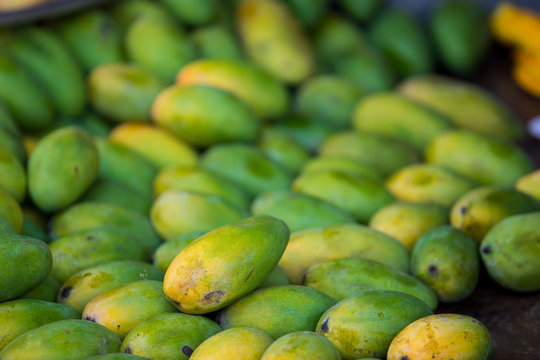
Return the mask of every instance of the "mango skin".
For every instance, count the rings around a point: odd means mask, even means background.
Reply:
[[[373,18],[373,17],[380,9],[385,4],[385,0],[367,0],[363,1],[349,0],[338,0],[340,6],[346,10],[348,14],[349,14],[358,20],[365,23],[366,22]]]
[[[120,352],[132,354],[147,358],[158,360],[178,359],[187,360],[195,349],[205,340],[211,336],[221,331],[221,328],[214,322],[204,317],[184,314],[161,314],[143,322],[134,328],[125,338],[120,348]]]
[[[21,162],[13,155],[0,146],[0,171],[3,175],[0,179],[0,185],[12,195],[16,201],[20,203],[24,199],[26,191],[26,172]]]
[[[169,266],[180,251],[184,249],[188,244],[192,242],[205,233],[205,231],[199,231],[183,234],[175,238],[165,242],[158,247],[155,251],[153,255],[153,264],[159,269],[164,272],[166,272]]]
[[[476,242],[470,237],[461,231],[450,226],[442,226],[431,230],[423,235],[415,245],[411,255],[411,273],[433,289],[440,301],[447,303],[458,302],[468,297],[474,290],[478,282],[480,269],[480,260]]]
[[[82,202],[100,202],[107,203],[125,208],[146,215],[149,213],[153,200],[151,196],[146,196],[133,189],[130,187],[123,184],[111,181],[101,181],[97,180],[91,187],[82,198]]]
[[[81,129],[74,127],[67,127],[52,132],[40,141],[30,157],[28,164],[28,184],[29,192],[35,204],[42,210],[48,212],[56,211],[72,203],[86,191],[95,179],[98,173],[99,159],[97,149],[90,135]]]
[[[410,324],[395,337],[388,349],[387,360],[400,360],[409,356],[414,359],[423,360],[433,359],[438,360],[453,358],[457,358],[465,360],[487,360],[492,352],[492,341],[488,329],[479,321],[469,316],[457,314],[437,314],[424,317]]]
[[[357,293],[372,290],[384,290],[399,291],[416,297],[423,301],[434,311],[438,304],[436,295],[432,289],[414,277],[405,273],[397,271],[387,266],[374,261],[367,260],[357,257],[352,257],[316,264],[309,268],[305,276],[304,285],[323,292],[327,294],[338,301]]]
[[[540,218],[540,212],[529,213],[531,214],[515,215],[504,219],[490,230],[480,245],[480,253],[484,264],[491,278],[504,287],[516,291],[535,291],[540,289],[540,267],[537,260],[540,249],[538,240],[539,236],[538,225]]]
[[[52,259],[51,252],[47,244],[40,240],[20,235],[4,233],[0,233],[0,276],[3,280],[0,284],[0,302],[15,298],[24,294],[45,280],[52,268]]]
[[[324,313],[318,322],[316,332],[330,339],[339,350],[343,359],[348,360],[370,356],[380,358],[384,358],[392,340],[403,328],[418,319],[432,314],[431,310],[427,304],[412,295],[393,291],[378,290],[364,292],[344,299]]]
[[[118,25],[124,32],[132,22],[137,18],[141,16],[151,16],[161,18],[171,18],[167,8],[164,7],[161,3],[157,3],[150,0],[132,0],[116,4],[112,4],[107,9]]]
[[[144,358],[137,356],[128,354],[116,353],[112,353],[110,354],[94,356],[87,358],[83,359],[86,360],[133,360],[142,359],[144,360]]]
[[[176,257],[170,265],[165,275],[163,289],[166,296],[184,313],[203,314],[223,308],[257,287],[271,272],[277,264],[285,249],[289,238],[289,230],[283,221],[267,215],[260,215],[241,220],[237,222],[222,226],[205,234],[184,248]]]
[[[242,51],[233,31],[222,25],[209,25],[195,30],[189,35],[199,55],[203,58],[212,58],[236,60],[241,60],[243,57]]]
[[[301,174],[320,172],[337,171],[337,172],[350,174],[354,176],[366,177],[370,177],[377,180],[383,181],[383,176],[379,171],[371,166],[355,161],[352,159],[342,156],[315,156],[305,163],[301,171]]]
[[[263,193],[252,202],[251,211],[253,215],[265,214],[277,217],[283,220],[288,226],[291,232],[294,232],[310,228],[345,223],[354,223],[354,218],[345,212],[327,202],[305,194],[285,191],[275,191]]]
[[[82,319],[99,323],[116,334],[120,339],[124,339],[131,330],[143,322],[163,313],[170,313],[175,312],[175,308],[167,300],[163,294],[162,289],[162,282],[153,280],[141,280],[110,289],[94,298],[85,306],[82,315]]]
[[[195,350],[189,359],[194,360],[220,360],[224,358],[242,360],[259,360],[264,352],[273,342],[272,338],[262,331],[257,329],[244,327],[237,327],[222,331],[208,338],[195,348]]]
[[[10,193],[0,186],[0,216],[9,224],[9,228],[13,228],[16,233],[20,233],[23,227],[24,219],[21,207],[20,206]]]
[[[162,0],[162,3],[176,16],[183,22],[192,25],[200,25],[211,21],[215,16],[218,9],[219,1],[215,0],[206,0],[195,2],[188,0]]]
[[[285,335],[276,340],[264,353],[260,360],[277,360],[298,359],[302,358],[307,359],[316,359],[341,360],[340,354],[336,347],[327,339],[323,336],[311,331],[303,331],[301,332],[293,332]]]
[[[71,306],[77,310],[82,312],[87,303],[97,296],[105,292],[118,286],[141,280],[153,280],[162,281],[165,273],[147,263],[130,260],[119,260],[107,262],[81,270],[68,278],[57,292],[58,296],[55,300],[59,303]]]
[[[265,127],[262,131],[259,137],[258,146],[268,157],[286,169],[291,173],[297,173],[306,161],[310,158],[311,154],[300,143],[287,133],[274,127]]]
[[[0,146],[5,150],[16,157],[21,163],[25,161],[27,156],[25,147],[24,147],[22,138],[19,134],[10,132],[10,131],[4,128],[0,128]]]
[[[270,274],[258,285],[257,289],[275,286],[290,285],[290,281],[288,279],[287,275],[284,270],[280,267],[276,266]]]
[[[327,138],[334,133],[334,129],[329,126],[312,122],[302,116],[294,115],[290,115],[274,125],[276,129],[286,134],[306,149],[312,153],[316,152],[321,143]]]
[[[304,230],[293,233],[278,265],[285,271],[292,284],[301,284],[304,275],[310,266],[315,264],[338,259],[356,256],[371,260],[377,261],[394,269],[407,273],[409,269],[409,255],[407,250],[399,241],[387,235],[363,225],[351,224],[343,224]]]
[[[18,233],[13,226],[2,217],[0,215],[0,233],[14,234],[18,234]],[[28,234],[24,234],[22,235],[26,235]]]
[[[0,352],[0,358],[7,360],[55,360],[60,359],[71,360],[75,360],[95,355],[110,353],[118,351],[120,344],[120,339],[112,332],[100,325],[88,321],[80,320],[60,320],[45,325],[25,333],[14,340]]]
[[[310,28],[315,27],[327,11],[330,4],[330,0],[318,0],[314,1],[310,0],[287,0],[285,1],[291,9],[295,16],[305,27]]]
[[[330,307],[335,304],[335,300],[323,293],[314,289],[297,285],[286,285],[282,286],[270,287],[256,290],[221,311],[217,320],[220,326],[225,329],[240,327],[249,327],[261,330],[275,339],[294,331],[313,331],[320,316]]]
[[[22,296],[17,299],[33,299],[54,302],[56,301],[56,297],[60,289],[60,285],[53,277],[49,275],[38,285]]]
[[[452,207],[450,215],[450,223],[455,227],[463,231],[470,236],[479,244],[492,227],[505,218],[514,215],[531,212],[540,211],[540,202],[534,198],[511,188],[496,186],[484,186],[475,188],[464,194],[456,201]]]
[[[516,181],[515,186],[516,190],[520,191],[529,195],[535,198],[540,201],[540,169],[539,169],[523,176]]]
[[[67,319],[79,319],[81,314],[76,310],[69,306],[41,300],[29,299],[20,299],[0,303],[0,321],[3,325],[0,329],[0,351],[8,345],[13,340],[19,336],[31,330],[52,322]]]

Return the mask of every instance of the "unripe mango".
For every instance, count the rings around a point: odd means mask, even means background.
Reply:
[[[323,336],[311,331],[303,331],[299,332],[292,332],[281,337],[271,344],[261,357],[261,360],[282,360],[305,359],[341,360],[340,354],[337,348],[327,339]]]
[[[274,127],[265,127],[259,137],[258,147],[271,159],[285,168],[292,173],[297,173],[306,161],[310,158],[311,154],[297,141],[287,133]]]
[[[265,215],[252,217],[220,227],[203,235],[183,249],[172,262],[166,273],[164,281],[164,292],[182,312],[197,314],[202,314],[221,309],[257,287],[270,273],[274,269],[283,253],[289,238],[289,231],[286,225],[279,219]]]
[[[144,360],[144,358],[137,356],[128,354],[118,353],[112,353],[110,354],[94,356],[87,358],[83,359],[86,360],[135,360],[139,359],[140,360]]]
[[[328,9],[330,2],[329,0],[286,0],[285,2],[289,5],[295,16],[302,24],[308,28],[312,28],[317,25]]]
[[[23,144],[23,141],[19,134],[13,133],[8,130],[4,128],[0,128],[0,146],[5,150],[16,157],[21,163],[25,161],[27,155],[26,150]]]
[[[269,287],[286,285],[290,285],[290,282],[285,272],[281,267],[277,266],[276,266],[270,274],[258,285],[257,289]]]
[[[152,203],[152,196],[146,196],[126,185],[112,181],[97,181],[82,198],[82,202],[98,202],[107,203],[125,208],[146,215],[149,213]]]
[[[111,6],[107,9],[119,27],[124,31],[125,31],[132,22],[139,17],[144,16],[149,16],[161,18],[171,18],[168,9],[158,2],[150,0],[129,0],[118,3],[111,4]]]
[[[217,0],[202,0],[194,2],[190,0],[160,0],[160,2],[167,6],[174,15],[178,17],[181,21],[191,25],[200,25],[209,21],[215,16],[220,2]]]
[[[306,118],[296,115],[290,115],[275,125],[275,128],[288,135],[307,150],[313,153],[316,152],[323,141],[334,133],[334,129],[327,125],[311,122]]]
[[[345,173],[358,176],[367,176],[382,181],[383,177],[379,170],[372,166],[362,163],[356,161],[347,157],[341,156],[318,156],[312,158],[304,164],[301,173],[304,174],[318,172],[336,171],[341,173]]]
[[[24,198],[26,190],[26,173],[21,162],[14,155],[3,149],[0,144],[0,174],[3,174],[0,178],[0,187],[2,187],[11,194],[16,201],[20,203]]]
[[[200,57],[205,58],[213,58],[235,60],[241,60],[243,57],[242,51],[233,31],[222,25],[208,25],[210,26],[200,27],[194,30],[190,35],[190,37]]]
[[[195,232],[184,234],[163,243],[156,249],[153,255],[153,264],[159,269],[165,272],[174,259],[188,244],[192,242],[205,233],[205,231],[198,231],[200,232]]]
[[[8,223],[10,227],[14,229],[16,233],[20,233],[22,229],[24,220],[22,211],[20,206],[10,193],[7,192],[4,188],[0,186],[0,217]]]
[[[329,64],[352,52],[365,46],[366,42],[365,34],[354,22],[345,17],[335,14],[327,14],[315,30],[312,42],[313,48],[318,61],[324,64]]]
[[[341,7],[350,15],[359,21],[364,23],[368,21],[374,17],[379,10],[379,9],[385,5],[385,0],[365,0],[361,1],[351,0],[339,0],[338,2]]]
[[[53,277],[49,275],[41,283],[19,298],[20,299],[33,299],[47,301],[51,302],[55,302],[58,293],[60,289],[60,285]]]

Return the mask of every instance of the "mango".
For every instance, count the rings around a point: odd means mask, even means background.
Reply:
[[[171,16],[167,8],[158,2],[150,0],[130,0],[112,4],[106,9],[120,28],[125,31],[133,21],[142,16],[150,16],[160,18],[170,18]]]
[[[262,130],[259,139],[258,146],[268,157],[284,167],[291,173],[297,173],[303,165],[309,158],[311,154],[299,143],[295,139],[285,132],[274,127],[267,127]]]
[[[520,139],[523,134],[523,126],[515,114],[491,94],[485,90],[470,83],[438,75],[418,75],[404,80],[397,88],[398,92],[430,107],[447,117],[455,126],[487,134],[515,140]]]
[[[243,210],[239,209],[216,196],[199,194],[194,192],[170,190],[163,193],[154,201],[150,213],[150,218],[153,226],[161,237],[167,240],[171,240],[181,235],[192,232],[199,231],[208,231],[218,227],[241,219],[247,216],[247,212]]]
[[[480,251],[483,262],[490,276],[503,287],[516,291],[535,291],[540,289],[540,269],[537,257],[539,250],[539,235],[538,223],[540,219],[540,212],[536,212],[528,214],[516,215],[506,218],[492,228],[485,237],[480,246]]]
[[[6,131],[11,134],[15,136],[20,136],[20,131],[15,120],[7,109],[5,105],[2,102],[0,105],[0,129]]]
[[[93,68],[87,79],[90,102],[95,110],[101,114],[117,122],[150,122],[151,108],[154,100],[161,91],[166,87],[166,83],[152,73],[139,66],[133,64],[109,63]]]
[[[395,270],[388,266],[377,262],[357,257],[352,257],[316,264],[309,268],[305,276],[304,285],[315,289],[325,293],[338,301],[342,300],[357,293],[374,290],[387,290],[403,292],[416,297],[423,301],[433,310],[438,306],[437,296],[433,290],[416,278],[405,273]]]
[[[141,280],[113,288],[99,295],[91,300],[84,308],[82,316],[84,320],[92,321],[102,325],[114,333],[123,340],[133,328],[145,321],[155,317],[160,314],[176,312],[173,306],[169,303],[163,294],[162,289],[162,282],[153,280]]]
[[[274,125],[275,128],[289,136],[298,143],[310,152],[314,153],[325,139],[334,133],[334,129],[327,125],[315,123],[310,121],[304,117],[296,115],[290,115]]]
[[[499,41],[507,45],[513,45],[525,49],[534,51],[540,48],[540,43],[535,35],[540,33],[540,21],[538,21],[538,15],[536,11],[512,4],[506,1],[498,4],[491,15],[490,25],[493,36]]]
[[[395,202],[382,208],[374,214],[369,223],[370,227],[387,234],[400,241],[410,252],[419,238],[426,232],[438,226],[447,224],[449,212],[446,207],[436,204],[411,203],[401,202]]]
[[[52,132],[40,141],[30,157],[28,164],[28,188],[33,201],[43,211],[50,212],[59,210],[73,203],[85,192],[96,178],[98,171],[99,157],[97,149],[90,135],[78,127],[65,127]]]
[[[457,200],[451,209],[450,218],[450,223],[455,227],[463,231],[470,236],[479,244],[492,227],[505,218],[514,215],[531,212],[540,211],[540,202],[534,198],[511,188],[496,186],[484,186],[475,188],[466,193]]]
[[[22,211],[20,206],[10,193],[0,186],[0,217],[4,220],[9,224],[8,229],[13,228],[16,233],[20,233],[22,229],[24,220]]]
[[[304,358],[311,359],[321,358],[331,360],[341,360],[340,354],[336,347],[327,339],[323,336],[311,331],[300,331],[287,334],[281,337],[271,344],[261,357],[261,360],[296,359]]]
[[[397,335],[390,345],[387,356],[387,360],[400,360],[407,358],[422,360],[434,359],[438,360],[456,358],[471,360],[481,360],[488,359],[492,350],[492,340],[488,330],[481,322],[469,316],[457,314],[437,314],[424,317],[410,324]]]
[[[339,0],[338,2],[341,7],[346,10],[348,14],[358,20],[364,23],[372,19],[374,15],[376,15],[380,8],[384,6],[386,1],[384,0],[365,0],[361,1],[351,0]]]
[[[274,216],[283,220],[292,232],[310,228],[345,223],[353,223],[355,219],[346,212],[334,206],[327,202],[311,196],[299,193],[284,191],[265,192],[259,196],[252,202],[251,211],[254,215],[264,214]]]
[[[341,156],[350,158],[356,161],[370,165],[379,170],[382,174],[386,175],[402,167],[419,161],[420,157],[419,153],[414,147],[387,137],[366,132],[347,131],[334,134],[326,139],[318,149],[319,155],[324,156]],[[376,158],[372,154],[377,154]]]
[[[540,201],[540,168],[528,174],[524,175],[516,181],[514,188],[519,191],[535,198]]]
[[[279,266],[285,271],[292,284],[301,284],[304,276],[309,267],[315,264],[355,256],[379,262],[394,269],[407,273],[409,269],[409,254],[405,247],[397,240],[387,235],[363,225],[353,224],[344,224],[310,229],[293,233],[282,257],[279,262]]]
[[[358,221],[364,223],[368,223],[370,219],[378,210],[391,203],[394,199],[385,187],[383,183],[370,177],[354,175],[335,171],[302,174],[293,181],[292,190],[312,196],[327,202],[348,213]]]
[[[304,26],[308,28],[312,28],[316,26],[324,15],[328,9],[331,2],[330,0],[286,0],[286,2],[291,9],[295,16]]]
[[[258,137],[259,129],[259,121],[252,114],[249,108],[243,102],[232,95],[222,90],[202,85],[187,85],[181,86],[175,85],[161,92],[152,105],[152,116],[156,124],[169,131],[191,145],[205,147],[220,143],[238,141],[253,142]]]
[[[317,60],[322,63],[328,65],[348,54],[364,47],[367,42],[366,36],[360,28],[353,22],[347,18],[337,14],[332,13],[327,15],[322,19],[320,24],[316,27],[313,35],[312,44]]]
[[[95,137],[107,137],[112,128],[112,124],[106,120],[101,116],[91,111],[86,111],[79,119],[79,125],[89,133]]]
[[[23,140],[19,134],[10,132],[10,131],[4,128],[0,128],[0,145],[3,149],[16,157],[21,163],[25,161],[26,157],[27,157],[26,150],[23,144]]]
[[[450,226],[440,226],[424,234],[414,246],[411,256],[411,273],[428,285],[435,291],[440,301],[447,303],[462,301],[470,295],[476,287],[479,277],[480,261],[476,242],[460,230]]]
[[[165,242],[158,247],[155,251],[153,255],[153,264],[159,269],[164,272],[165,272],[174,259],[188,244],[192,242],[205,233],[205,231],[199,231],[180,235],[180,236]]]
[[[109,137],[110,141],[116,143],[124,145],[149,160],[153,165],[159,169],[169,166],[175,165],[194,166],[197,162],[197,155],[195,150],[178,138],[163,129],[144,124],[130,123],[126,123],[114,128]]]
[[[317,333],[325,336],[338,348],[343,359],[349,360],[368,356],[381,358],[385,356],[392,340],[401,330],[414,321],[432,314],[431,310],[427,304],[414,296],[400,292],[383,290],[375,290],[357,294],[344,299],[328,310],[322,315],[317,325]]]
[[[330,307],[335,304],[335,300],[323,293],[308,287],[296,285],[287,285],[264,288],[256,290],[237,301],[220,312],[217,320],[220,326],[225,329],[240,327],[249,327],[261,330],[273,338],[276,339],[286,334],[297,331],[313,331],[320,316]]]
[[[304,164],[301,173],[303,174],[319,172],[337,171],[337,172],[350,174],[354,176],[359,176],[363,177],[366,176],[378,180],[383,180],[382,174],[372,166],[362,163],[356,161],[347,157],[341,156],[318,156],[312,158]]]
[[[189,359],[194,360],[220,360],[224,358],[242,360],[259,360],[264,352],[272,343],[274,340],[262,331],[257,329],[244,327],[237,327],[222,331],[204,340],[195,350]]]
[[[178,74],[176,80],[177,84],[182,85],[198,84],[210,86],[224,90],[229,92],[243,101],[252,109],[257,116],[263,119],[274,118],[285,114],[288,109],[289,103],[289,96],[285,86],[276,79],[252,63],[237,60],[217,59],[201,59],[190,63],[183,67]]]
[[[252,198],[266,191],[279,190],[283,190],[288,189],[292,180],[290,174],[278,164],[273,161],[260,150],[254,147],[244,144],[224,144],[213,146],[204,153],[201,159],[201,164],[204,168],[217,174],[242,187]]]
[[[238,5],[236,15],[238,31],[246,53],[254,62],[279,79],[287,83],[296,84],[307,78],[314,71],[314,62],[307,37],[302,28],[286,5],[277,0],[245,0]]]
[[[204,340],[221,331],[221,328],[214,322],[204,317],[184,314],[161,314],[143,322],[136,326],[125,338],[121,345],[120,352],[132,354],[147,358],[158,360],[178,359],[187,360],[193,352]]]
[[[290,283],[286,273],[285,272],[281,267],[277,266],[276,266],[272,272],[258,285],[257,289],[276,286],[286,285],[290,285]]]
[[[0,352],[0,358],[4,360],[55,360],[59,359],[72,360],[83,359],[90,356],[116,352],[120,346],[120,339],[112,332],[100,325],[87,321],[86,320],[61,320],[49,323],[25,333],[14,340]]]
[[[215,0],[204,0],[195,2],[188,0],[161,0],[159,1],[169,8],[169,10],[183,22],[192,25],[200,25],[208,22],[214,18],[218,9],[219,1]]]
[[[25,217],[23,220],[23,226],[21,231],[21,235],[24,235],[36,238],[48,243],[50,242],[50,240],[45,230],[45,226],[39,225],[37,223],[30,219]]]
[[[279,219],[265,215],[259,215],[220,227],[205,234],[184,248],[176,257],[170,265],[165,275],[163,288],[166,296],[184,313],[203,314],[223,308],[254,289],[267,277],[277,264],[287,244],[289,237],[289,231],[286,225]]]
[[[40,240],[20,235],[4,233],[0,233],[0,278],[2,278],[0,285],[0,302],[15,298],[24,294],[45,280],[51,270],[52,264],[52,259],[51,252],[46,244]]]
[[[58,293],[60,289],[60,285],[53,277],[49,275],[38,285],[24,295],[19,297],[19,299],[31,299],[42,300],[50,302],[55,302]]]
[[[475,182],[472,180],[440,165],[427,163],[420,163],[408,165],[396,171],[389,176],[386,181],[386,185],[389,191],[398,199],[402,201],[418,203],[433,203],[442,205],[450,208],[458,198],[475,187]]]
[[[82,312],[87,303],[97,296],[113,288],[133,282],[143,280],[155,280],[162,281],[164,273],[158,269],[144,262],[129,260],[118,260],[102,263],[79,271],[70,276],[63,284],[57,293],[58,295],[56,301],[62,304],[68,305]]]
[[[146,196],[131,188],[122,184],[111,181],[96,181],[84,196],[82,199],[83,202],[100,202],[107,203],[135,211],[145,215],[149,213],[152,203],[152,196]]]
[[[144,359],[144,358],[137,356],[128,354],[118,353],[112,353],[110,354],[94,356],[87,358],[83,359],[86,360],[131,360]]]
[[[80,313],[69,306],[41,300],[29,299],[22,299],[4,302],[0,304],[0,321],[3,325],[0,329],[0,351],[8,345],[13,340],[19,336],[31,330],[46,324],[65,319],[76,319],[80,318]]]
[[[18,233],[13,226],[7,220],[0,216],[0,233],[17,234],[19,234]],[[22,234],[25,235],[27,234]]]
[[[243,57],[242,51],[234,33],[225,26],[219,25],[208,25],[210,26],[201,27],[196,29],[190,34],[190,38],[194,45],[196,50],[200,57],[205,58],[213,58],[233,60],[241,60]]]

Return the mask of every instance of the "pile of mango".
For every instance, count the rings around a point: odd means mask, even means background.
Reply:
[[[197,0],[128,0],[50,21],[0,31],[0,360],[97,359],[209,360],[216,359],[486,359],[493,349],[489,330],[475,318],[458,314],[435,314],[439,303],[461,302],[475,291],[483,267],[500,286],[519,292],[540,290],[540,172],[518,143],[525,132],[515,113],[487,91],[465,81],[434,73],[443,66],[451,74],[468,75],[480,66],[490,41],[486,15],[470,1],[447,0],[430,17],[428,33],[410,13],[386,7],[382,0]]]

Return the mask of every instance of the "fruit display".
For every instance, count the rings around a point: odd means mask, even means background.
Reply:
[[[454,359],[481,360],[532,356],[532,349],[510,351],[501,332],[479,307],[495,306],[501,297],[516,301],[516,311],[523,311],[523,325],[534,327],[538,317],[518,300],[540,303],[540,165],[519,110],[474,78],[490,57],[494,40],[517,47],[515,78],[523,88],[537,95],[534,66],[540,47],[526,32],[539,31],[540,17],[505,3],[491,12],[467,0],[444,0],[421,19],[416,13],[381,0],[124,0],[0,29],[0,360],[215,359],[263,360]],[[0,13],[19,10],[36,2],[0,0]]]

